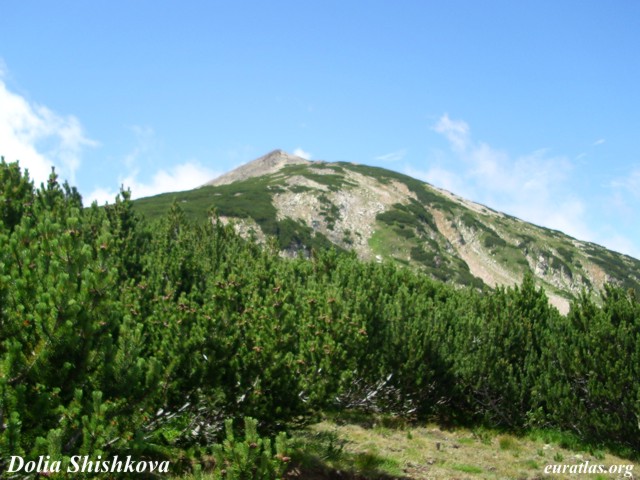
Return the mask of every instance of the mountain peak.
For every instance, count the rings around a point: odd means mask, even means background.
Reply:
[[[238,181],[245,180],[248,178],[266,175],[276,172],[286,165],[301,164],[311,164],[312,162],[303,158],[288,153],[280,149],[276,149],[256,159],[218,177],[204,184],[203,186],[209,185],[213,186],[229,184]]]
[[[293,255],[331,246],[353,251],[363,259],[380,261],[389,260],[418,269],[435,278],[456,284],[477,287],[518,284],[528,274],[534,275],[554,305],[564,312],[569,310],[569,300],[585,290],[602,291],[608,282],[640,291],[640,261],[567,236],[559,232],[524,222],[402,174],[381,168],[344,162],[309,161],[281,150],[275,150],[206,184],[213,186],[208,193],[201,190],[179,193],[181,202],[190,202],[191,211],[200,210],[199,216],[206,217],[208,209],[213,203],[222,222],[233,221],[237,232],[264,241],[268,235],[276,238],[283,253]],[[161,195],[155,198],[142,199],[139,204],[158,215],[162,204],[168,209],[174,196]]]

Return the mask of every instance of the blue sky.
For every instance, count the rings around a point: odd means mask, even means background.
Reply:
[[[491,1],[235,1],[37,1],[5,2],[0,15],[0,153],[8,160],[19,159],[37,181],[44,180],[52,165],[78,188],[86,201],[112,199],[123,182],[136,197],[191,188],[276,148],[328,161],[344,160],[381,166],[412,175],[498,210],[640,258],[640,2],[628,0],[613,2],[581,0]]]

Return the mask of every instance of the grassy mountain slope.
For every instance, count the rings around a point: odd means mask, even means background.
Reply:
[[[164,194],[135,201],[136,208],[150,218],[164,214],[175,200],[191,218],[207,219],[213,207],[223,222],[233,221],[237,231],[262,241],[268,236],[276,237],[279,249],[292,254],[335,245],[338,249],[353,250],[363,259],[389,260],[417,268],[438,279],[463,285],[508,285],[520,282],[526,272],[532,272],[547,292],[552,302],[562,311],[568,310],[568,300],[585,289],[599,291],[608,282],[640,291],[640,261],[594,244],[577,240],[560,232],[537,226],[461,198],[451,193],[405,175],[381,168],[344,162],[311,162],[280,151],[274,151],[199,188],[189,191]]]

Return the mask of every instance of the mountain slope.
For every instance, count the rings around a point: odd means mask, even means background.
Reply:
[[[420,269],[438,279],[464,285],[507,285],[520,282],[526,272],[532,272],[547,292],[552,302],[563,312],[567,311],[570,299],[585,289],[600,291],[606,283],[614,283],[640,291],[640,261],[591,243],[579,241],[560,232],[537,226],[461,198],[453,194],[402,174],[381,168],[343,162],[312,162],[277,150],[190,191],[158,195],[136,201],[136,207],[151,219],[166,212],[175,199],[191,217],[205,219],[212,205],[223,222],[233,221],[237,231],[263,242],[267,236],[275,236],[282,251],[293,254],[333,245],[346,250],[354,250],[363,260],[390,260]]]

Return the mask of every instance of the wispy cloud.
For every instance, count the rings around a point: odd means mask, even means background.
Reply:
[[[608,194],[604,199],[603,206],[606,215],[614,221],[617,228],[610,228],[607,232],[607,245],[614,249],[634,256],[640,260],[640,245],[631,241],[628,237],[622,235],[618,232],[618,228],[622,228],[636,232],[633,238],[638,238],[638,220],[640,208],[640,166],[631,169],[627,175],[613,179],[607,184]]]
[[[640,199],[640,167],[637,167],[624,177],[617,178],[611,181],[609,185],[611,187],[615,190],[621,193],[635,197],[636,199]]]
[[[140,159],[144,155],[148,154],[152,149],[154,143],[155,133],[153,128],[148,126],[132,125],[134,126],[129,127],[130,131],[136,136],[136,146],[122,159],[125,165],[130,168],[134,166]]]
[[[597,140],[591,145],[596,146],[601,145],[605,143],[606,141],[606,139],[602,138]]]
[[[469,139],[469,127],[467,123],[463,121],[454,121],[449,118],[448,114],[444,114],[433,127],[434,130],[439,133],[444,135],[450,142],[457,151],[463,151],[466,149]]]
[[[148,168],[152,163],[151,158],[160,155],[157,151],[158,141],[153,127],[148,125],[133,125],[128,127],[135,140],[133,147],[119,159],[115,161],[116,165],[124,164],[126,173],[122,173],[118,177],[117,187],[100,185],[95,187],[85,198],[87,205],[95,201],[101,204],[113,202],[121,187],[131,190],[132,199],[142,198],[162,193],[182,191],[196,188],[218,176],[221,172],[213,170],[194,159],[188,160],[174,166],[157,169]]]
[[[126,189],[130,189],[134,199],[151,196],[162,193],[189,190],[200,186],[221,174],[195,161],[188,161],[170,168],[157,170],[148,180],[140,180],[140,170],[136,170],[120,180],[120,184]],[[102,187],[97,187],[87,197],[86,205],[96,201],[100,204],[113,202],[118,191]]]
[[[8,161],[19,160],[21,167],[29,170],[30,177],[38,184],[45,181],[54,166],[61,177],[75,184],[75,175],[81,163],[82,152],[84,148],[98,146],[96,142],[87,137],[79,120],[72,115],[62,116],[44,106],[33,103],[8,89],[3,79],[6,68],[0,61],[0,149],[0,153]]]
[[[534,223],[563,231],[579,238],[594,238],[584,217],[586,209],[583,200],[567,191],[566,183],[574,166],[567,157],[551,155],[548,150],[542,149],[525,155],[515,156],[482,142],[473,141],[468,123],[460,120],[453,120],[445,113],[432,128],[449,140],[453,157],[449,165],[436,164],[421,172],[406,172],[416,175],[429,182],[463,196]]]
[[[396,162],[401,160],[405,157],[407,153],[407,149],[401,149],[396,151],[381,155],[373,158],[376,160],[383,162]]]
[[[637,219],[637,205],[640,198],[640,166],[624,177],[613,180],[608,185],[613,191],[608,204],[602,201],[606,194],[602,193],[596,198],[592,192],[580,192],[572,181],[576,165],[567,156],[553,155],[548,149],[541,149],[527,154],[516,156],[472,138],[468,124],[461,120],[453,120],[445,113],[431,129],[446,137],[450,145],[449,155],[433,159],[425,170],[405,169],[406,173],[470,199],[533,223],[562,231],[579,239],[591,241],[640,258],[640,246],[632,240],[635,236],[623,233],[632,229],[624,227]],[[604,143],[603,138],[595,144]]]
[[[473,191],[469,190],[465,180],[459,174],[442,166],[434,165],[425,170],[421,170],[408,166],[404,168],[404,173],[412,177],[422,180],[440,188],[442,188],[465,198],[472,199],[475,195]]]
[[[301,148],[297,148],[293,151],[293,155],[304,159],[309,160],[313,157],[311,153],[306,151]]]

